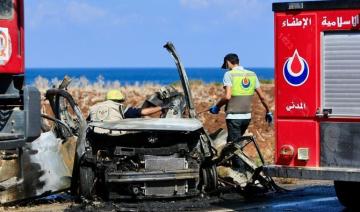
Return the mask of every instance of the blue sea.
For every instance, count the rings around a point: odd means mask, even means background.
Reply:
[[[150,83],[155,83],[163,85],[179,81],[178,73],[176,68],[28,68],[26,71],[26,84],[33,84],[38,76],[51,80],[56,78],[60,80],[66,75],[75,78],[86,77],[91,83],[95,82],[100,78],[105,81],[119,81],[122,85],[126,85]],[[222,78],[225,70],[218,68],[186,68],[189,80],[200,80],[206,83],[218,82],[222,82]],[[247,68],[256,72],[260,80],[270,80],[274,78],[274,72],[273,68]]]

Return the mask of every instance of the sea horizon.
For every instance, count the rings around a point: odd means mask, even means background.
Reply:
[[[53,68],[42,67],[38,68],[26,68],[26,72],[25,76],[27,84],[34,84],[37,78],[41,77],[50,81],[54,81],[61,80],[66,75],[70,76],[71,78],[78,79],[82,78],[92,83],[99,81],[110,82],[118,81],[121,85],[128,85],[152,83],[164,85],[173,83],[179,81],[178,73],[176,67],[120,67],[118,68],[114,67],[102,68],[104,67],[96,68],[80,68],[76,67],[70,68],[58,68],[60,67]],[[184,69],[186,69],[189,80],[194,81],[202,81],[206,83],[221,83],[225,70],[223,70],[218,67],[189,67]],[[274,80],[274,69],[270,67],[249,67],[248,69],[256,72],[260,80]]]

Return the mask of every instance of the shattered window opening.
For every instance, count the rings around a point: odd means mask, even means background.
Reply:
[[[13,15],[13,0],[1,0],[0,3],[0,19],[12,19]]]

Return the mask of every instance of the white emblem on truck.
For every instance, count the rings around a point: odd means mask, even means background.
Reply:
[[[4,28],[0,27],[0,65],[4,65],[9,61],[11,54],[12,49],[11,45],[11,41],[8,28]]]

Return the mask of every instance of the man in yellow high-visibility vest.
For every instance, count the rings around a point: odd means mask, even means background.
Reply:
[[[228,69],[224,75],[223,82],[225,91],[223,97],[213,106],[209,109],[210,113],[217,114],[222,106],[226,105],[225,109],[226,113],[226,121],[228,132],[227,142],[236,141],[244,134],[251,120],[251,108],[252,98],[256,92],[266,110],[265,120],[269,123],[271,123],[273,118],[268,105],[261,90],[259,81],[255,73],[245,69],[240,65],[238,55],[231,53],[224,56],[224,62],[221,69]]]

